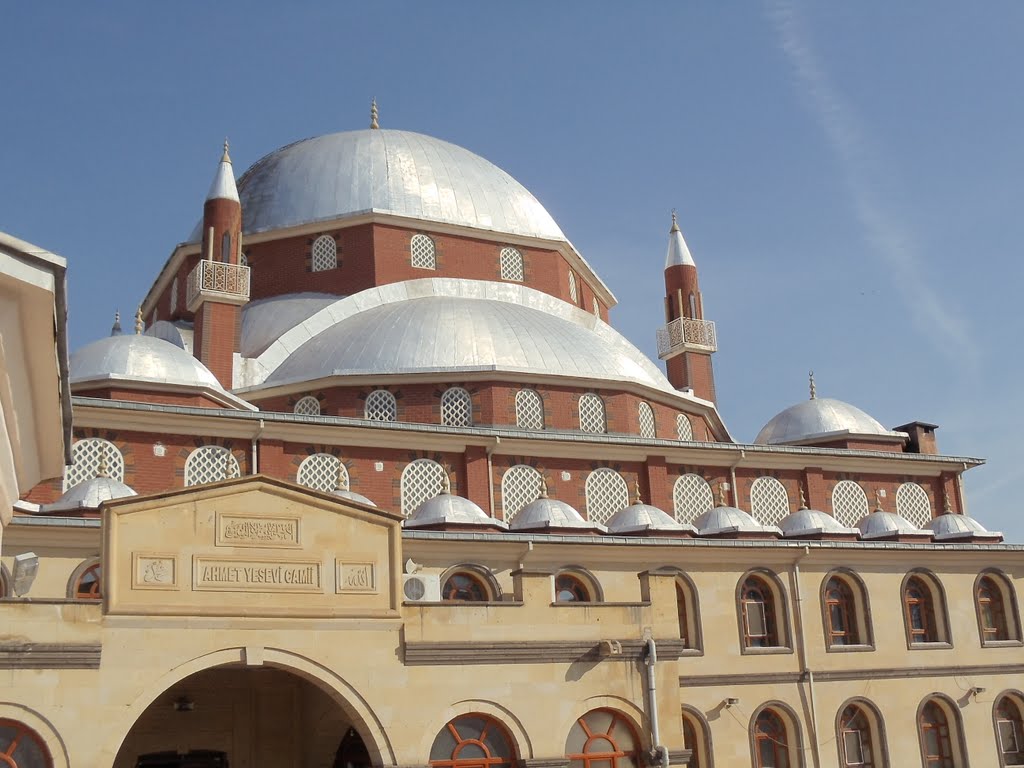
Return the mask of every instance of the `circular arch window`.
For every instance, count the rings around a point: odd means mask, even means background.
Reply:
[[[579,577],[571,573],[559,573],[555,579],[555,598],[556,602],[589,602],[592,600],[589,589],[585,582]]]
[[[489,591],[481,579],[472,573],[465,571],[460,571],[453,574],[446,579],[442,588],[442,600],[450,601],[487,602],[490,598]]]
[[[515,751],[510,737],[502,724],[486,715],[473,713],[456,717],[444,726],[435,739],[430,751],[430,765],[434,768],[510,768],[515,760]]]
[[[0,719],[0,764],[6,768],[50,768],[53,764],[49,751],[39,735],[22,723],[7,719]]]

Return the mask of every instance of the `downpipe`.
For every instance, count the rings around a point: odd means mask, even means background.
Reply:
[[[659,725],[659,716],[656,689],[656,675],[657,653],[656,644],[653,637],[648,636],[645,641],[646,651],[645,661],[647,676],[647,690],[649,705],[650,733],[652,748],[650,752],[650,757],[652,764],[657,764],[664,768],[669,768],[669,758],[668,751],[661,743]]]
[[[816,704],[814,674],[808,663],[804,623],[800,564],[803,559],[809,555],[809,547],[805,545],[802,552],[798,555],[793,564],[795,595],[796,617],[799,633],[798,639],[800,652],[800,660],[803,674],[808,683],[809,701],[812,730],[813,764],[820,767],[820,748],[818,722]]]

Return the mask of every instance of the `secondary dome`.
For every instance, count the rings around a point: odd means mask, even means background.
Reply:
[[[670,533],[679,534],[696,532],[693,526],[680,524],[664,511],[656,507],[638,501],[616,512],[608,521],[606,525],[609,532],[613,534],[642,533]]]
[[[504,529],[508,527],[503,522],[493,519],[476,504],[468,499],[452,494],[447,489],[438,495],[423,502],[402,525],[407,528],[416,528],[451,525],[464,526],[480,526]]]
[[[575,508],[564,502],[547,496],[545,491],[541,497],[528,504],[515,516],[510,525],[510,529],[514,531],[543,531],[553,529],[579,529],[593,531],[605,531],[604,527],[585,520]]]
[[[133,496],[137,495],[135,491],[127,485],[113,478],[105,476],[97,476],[81,482],[68,489],[57,501],[42,506],[40,512],[47,513],[85,509],[96,509],[105,501]]]
[[[693,526],[701,537],[721,537],[733,535],[778,535],[782,533],[778,527],[761,524],[746,512],[738,508],[720,505],[699,515],[693,522]]]
[[[902,434],[885,429],[879,422],[863,411],[845,402],[829,398],[813,398],[787,408],[775,416],[760,430],[754,442],[758,444],[783,444],[805,441],[840,434],[866,435],[892,437],[902,437]]]
[[[441,140],[413,132],[371,129],[335,133],[299,141],[270,153],[250,167],[237,182],[242,209],[244,233],[249,234],[374,212],[511,234],[559,240],[567,239],[550,215],[527,189],[497,166],[470,151]],[[200,225],[196,226],[188,242],[200,240]]]
[[[802,508],[784,517],[778,524],[785,538],[792,538],[826,536],[856,537],[860,529],[845,527],[833,517],[821,511],[807,508]]]
[[[160,383],[182,386],[222,389],[215,376],[196,358],[171,342],[152,336],[134,334],[107,337],[88,344],[71,355],[69,380],[72,385],[116,381]]]

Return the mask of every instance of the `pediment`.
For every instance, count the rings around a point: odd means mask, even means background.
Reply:
[[[257,475],[176,491],[109,502],[102,506],[104,534],[104,601],[106,614],[141,615],[369,618],[398,616],[401,554],[401,518],[397,515],[272,478]]]

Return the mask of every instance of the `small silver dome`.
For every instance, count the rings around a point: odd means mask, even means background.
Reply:
[[[41,513],[48,513],[98,508],[101,502],[138,495],[131,487],[113,478],[102,476],[98,476],[79,483],[69,489],[56,501],[50,504],[42,505],[40,509]]]
[[[784,517],[778,524],[784,537],[789,538],[836,535],[845,536],[856,536],[860,531],[856,528],[849,528],[842,525],[833,517],[821,511],[807,508],[802,508]]]
[[[72,385],[116,381],[150,382],[195,387],[222,389],[216,377],[197,359],[176,345],[157,337],[138,334],[107,337],[91,343],[71,354],[69,380]]]
[[[774,534],[781,535],[780,529],[775,526],[762,525],[746,512],[738,508],[727,506],[718,506],[703,513],[695,519],[693,525],[699,536],[719,536],[750,533],[757,534]]]
[[[903,517],[897,514],[877,509],[861,519],[857,524],[862,539],[866,540],[905,536],[916,537],[930,537],[931,531],[923,530],[916,527]]]
[[[846,434],[903,438],[905,434],[887,430],[876,420],[863,411],[845,402],[829,398],[812,398],[785,409],[770,420],[760,431],[755,439],[755,444],[783,444],[803,442]]]
[[[664,511],[651,505],[636,502],[614,514],[607,523],[607,528],[610,533],[616,534],[654,532],[670,532],[680,534],[687,533],[696,534],[694,526],[680,524]]]
[[[373,501],[359,493],[347,489],[337,488],[329,492],[333,495],[342,498],[350,500],[373,507],[377,506]]]
[[[943,513],[931,520],[925,527],[932,532],[935,541],[965,540],[981,539],[986,540],[1002,540],[1002,533],[989,531],[972,517],[966,515],[953,513]]]
[[[476,504],[468,499],[444,491],[440,494],[422,503],[402,525],[407,528],[449,525],[464,525],[508,528],[505,524],[489,516]]]
[[[557,499],[550,498],[545,495],[526,505],[515,517],[510,524],[510,529],[514,531],[538,531],[548,529],[576,529],[606,531],[604,526],[585,520],[578,511],[568,504]]]

